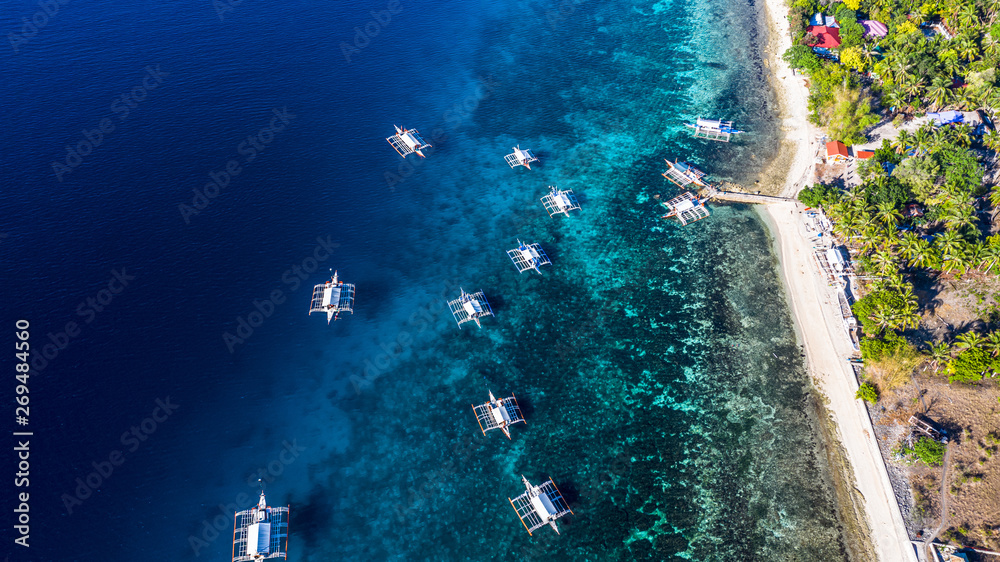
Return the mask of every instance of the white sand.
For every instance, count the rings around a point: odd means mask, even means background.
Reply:
[[[783,278],[800,339],[805,348],[808,368],[818,388],[829,400],[827,406],[837,426],[840,441],[853,473],[855,484],[863,499],[866,523],[879,560],[883,562],[916,562],[917,558],[912,547],[882,459],[868,413],[855,395],[858,385],[851,367],[846,359],[853,351],[840,314],[837,296],[821,274],[812,255],[812,244],[806,237],[799,204],[790,202],[758,207],[769,221],[778,249]],[[794,76],[780,56],[791,44],[784,0],[766,0],[765,7],[771,32],[770,65],[775,77],[777,94],[782,97],[783,129],[786,141],[796,144],[783,192],[787,196],[794,196],[800,188],[813,183],[813,163],[819,144],[816,140],[820,133],[806,120],[808,91],[801,76]]]

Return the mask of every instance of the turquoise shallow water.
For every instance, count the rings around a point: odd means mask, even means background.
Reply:
[[[33,490],[38,548],[27,559],[227,559],[230,514],[265,475],[271,504],[291,504],[290,560],[845,560],[846,556],[804,372],[764,226],[747,207],[712,206],[712,216],[685,228],[663,220],[654,196],[678,193],[661,175],[664,158],[689,159],[716,179],[751,183],[774,153],[774,104],[764,73],[758,6],[732,1],[407,2],[348,63],[341,48],[388,3],[241,3],[221,22],[208,4],[65,9],[12,63],[10,102],[43,127],[20,127],[6,140],[21,189],[0,200],[11,223],[0,250],[13,275],[5,286],[35,325],[40,339],[75,319],[76,305],[99,290],[113,268],[126,268],[136,280],[38,375],[39,434],[50,436],[35,458],[47,481]],[[106,102],[134,85],[148,64],[161,64],[171,78],[61,184],[50,176],[50,160],[109,113]],[[186,225],[176,208],[280,108],[287,106],[297,116],[219,197]],[[70,514],[61,499],[117,448],[122,431],[140,423],[166,395],[180,407]],[[551,475],[576,513],[529,538],[506,500],[520,492],[522,474],[536,483]],[[309,285],[322,282],[329,267],[357,286],[356,311],[332,325],[306,315]],[[516,393],[528,420],[506,437],[481,434],[470,405],[487,396]],[[479,328],[457,329],[444,304],[462,288],[485,291],[497,314]],[[700,115],[731,119],[749,132],[730,145],[693,140],[681,124]],[[221,337],[277,288],[288,298],[230,354]],[[401,161],[384,140],[394,124],[418,128],[436,147],[426,160]],[[518,274],[505,254],[520,239],[541,243],[554,263],[540,275]],[[583,209],[569,217],[547,217],[539,200],[550,184],[575,190]],[[299,287],[282,275],[314,252],[319,238],[339,245]],[[516,143],[542,158],[532,171],[509,169],[502,158]],[[55,80],[62,68],[81,69]],[[125,35],[120,21],[137,22]]]

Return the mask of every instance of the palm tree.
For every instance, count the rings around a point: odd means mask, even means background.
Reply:
[[[971,349],[980,347],[984,342],[984,338],[979,333],[970,331],[962,334],[956,338],[955,348],[960,349]]]
[[[897,225],[898,221],[902,219],[902,215],[892,202],[883,202],[876,206],[876,217],[888,228],[893,228]]]
[[[981,345],[984,350],[988,352],[994,357],[1000,355],[1000,331],[994,331],[986,336],[985,340]]]
[[[950,81],[944,77],[938,76],[932,80],[931,86],[927,89],[927,98],[931,101],[934,108],[938,109],[944,105],[950,96]]]
[[[984,145],[991,150],[996,151],[1000,151],[1000,131],[995,130],[991,130],[982,136],[982,140]]]
[[[1000,235],[995,235],[987,238],[987,240],[980,246],[979,259],[980,266],[985,267],[984,273],[989,273],[990,269],[1000,260]]]
[[[912,145],[913,141],[911,134],[907,131],[904,130],[899,132],[897,137],[891,141],[890,146],[899,154],[903,154],[907,148]],[[997,133],[997,138],[999,144],[1000,142],[1000,133]]]
[[[934,371],[938,370],[951,359],[950,346],[947,342],[940,342],[936,343],[931,341],[926,341],[929,347],[928,351]]]
[[[882,247],[872,255],[872,260],[878,269],[880,275],[885,275],[889,272],[895,272],[898,266],[894,254],[886,247]]]
[[[970,62],[978,58],[980,49],[973,38],[965,36],[958,40],[957,48],[959,56],[969,62]]]
[[[942,264],[945,272],[950,272],[956,269],[960,269],[964,272],[967,268],[967,243],[961,235],[955,230],[948,230],[937,237],[935,243],[940,251],[942,258]]]
[[[964,148],[970,148],[972,136],[971,126],[967,124],[960,124],[960,125],[950,128],[948,135],[953,142]],[[967,91],[970,89],[966,88],[962,91]]]
[[[942,218],[950,230],[961,232],[975,223],[974,211],[967,204],[951,203],[947,208]]]
[[[941,261],[940,253],[936,248],[926,241],[921,239],[922,244],[919,244],[913,257],[910,261],[910,265],[912,266],[930,269],[938,267]]]
[[[899,241],[899,252],[901,257],[912,265],[913,258],[919,253],[920,249],[921,243],[926,244],[926,242],[920,238],[912,231],[902,232]]]

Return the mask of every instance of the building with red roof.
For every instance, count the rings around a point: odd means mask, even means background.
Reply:
[[[805,30],[816,37],[818,41],[811,47],[818,48],[831,49],[839,47],[841,43],[839,35],[839,29],[825,26],[810,26]]]
[[[856,150],[855,153],[855,157],[862,160],[871,158],[876,154],[872,151],[864,150]]]
[[[839,141],[831,141],[826,144],[828,162],[833,163],[843,161],[847,161],[850,156],[848,149],[845,144]]]

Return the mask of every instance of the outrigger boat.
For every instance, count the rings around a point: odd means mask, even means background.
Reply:
[[[705,173],[689,164],[685,162],[672,162],[665,160],[668,166],[668,170],[662,173],[665,178],[683,188],[692,183],[701,187],[706,187],[709,185],[702,180]]]
[[[332,320],[337,320],[340,312],[349,312],[353,314],[353,309],[355,290],[355,285],[344,283],[338,279],[338,273],[334,271],[332,278],[324,284],[316,285],[313,292],[309,312],[310,316],[313,312],[325,312],[328,317],[328,325]]]
[[[508,498],[522,523],[530,535],[538,528],[548,524],[559,534],[555,521],[564,515],[573,513],[555,484],[551,478],[537,486],[532,486],[522,474],[522,483],[526,486],[526,491],[514,499]]]
[[[510,439],[511,438],[509,430],[510,425],[520,422],[526,423],[514,395],[508,398],[497,399],[490,390],[489,395],[489,402],[478,406],[472,406],[483,434],[490,430],[499,429]]]
[[[424,140],[416,129],[410,129],[402,128],[394,125],[396,134],[386,139],[395,150],[404,158],[410,154],[416,154],[422,158],[426,157],[421,150],[427,148],[433,147]]]
[[[257,505],[253,508],[235,513],[232,558],[233,562],[254,562],[271,559],[287,559],[288,526],[289,522],[289,507],[268,507],[263,488]]]
[[[520,273],[532,269],[541,274],[539,266],[544,265],[550,265],[551,262],[539,244],[525,244],[518,239],[518,247],[507,251],[508,256],[510,257]]]
[[[732,135],[740,134],[744,132],[734,129],[731,121],[726,121],[709,119],[705,119],[698,117],[695,124],[685,123],[683,126],[694,129],[694,136],[698,138],[702,138],[724,142],[729,142]]]
[[[520,150],[519,145],[513,148],[514,152],[505,156],[505,160],[512,169],[518,166],[523,166],[530,170],[530,163],[538,161],[538,158],[533,155],[530,150]]]

